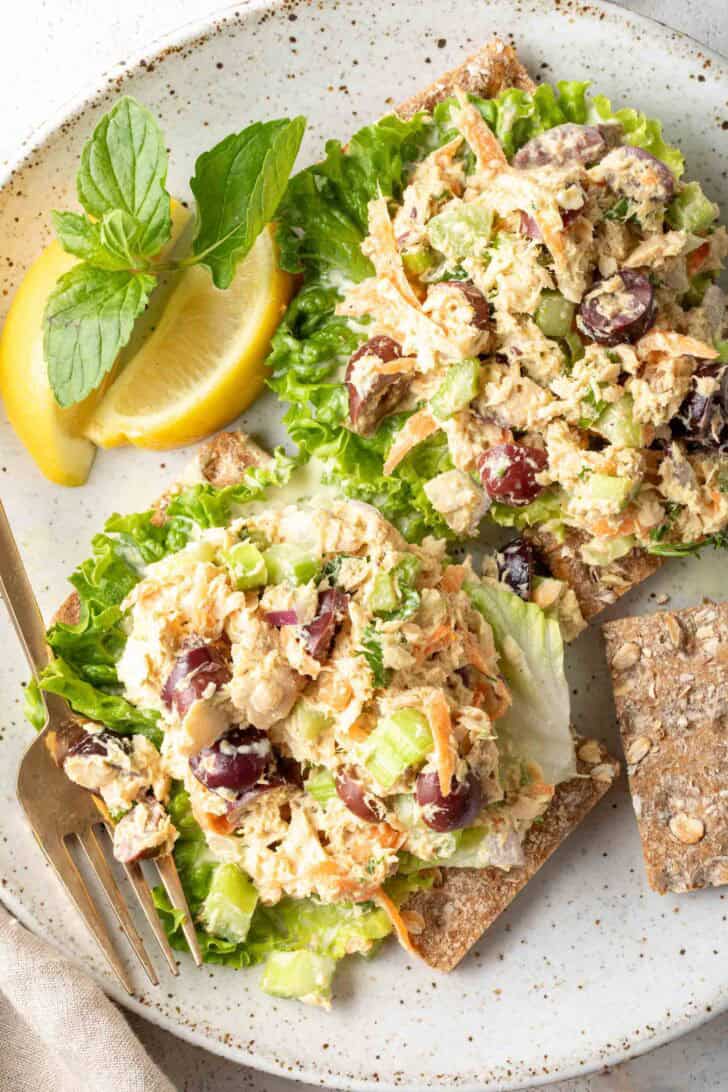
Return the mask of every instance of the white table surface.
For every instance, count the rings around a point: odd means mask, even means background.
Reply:
[[[107,68],[141,51],[166,33],[189,22],[196,22],[222,6],[223,0],[38,0],[5,0],[0,38],[0,165],[14,155],[35,128],[75,93],[95,83]],[[728,1087],[728,1013],[674,1043],[604,1073],[550,1086],[550,1092],[721,1092]],[[308,1087],[253,1072],[179,1040],[135,1016],[130,1021],[154,1058],[181,1092],[298,1092],[307,1092]],[[728,56],[728,11],[725,0],[704,0],[699,4],[687,4],[682,0],[626,0],[624,6],[684,31]]]

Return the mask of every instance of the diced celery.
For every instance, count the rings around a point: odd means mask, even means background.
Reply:
[[[468,405],[478,395],[481,366],[479,361],[475,358],[466,358],[450,366],[443,381],[431,399],[430,407],[434,415],[440,419],[448,418]]]
[[[205,928],[214,935],[234,943],[240,943],[246,939],[258,897],[256,889],[250,879],[236,864],[220,864],[214,871],[209,891],[201,907],[200,916]]]
[[[312,742],[318,739],[321,734],[332,725],[332,718],[323,711],[305,700],[300,700],[294,709],[291,718],[290,729],[292,733],[307,741]]]
[[[426,716],[417,709],[405,708],[394,712],[388,717],[380,720],[368,739],[368,753],[365,763],[371,774],[382,788],[389,789],[410,766],[421,763],[432,749],[433,745],[432,735]]]
[[[666,218],[672,227],[699,234],[706,232],[717,218],[719,213],[718,207],[705,196],[698,182],[688,182],[667,208]]]
[[[490,240],[494,215],[491,210],[475,202],[466,203],[452,202],[444,210],[429,221],[427,227],[428,236],[433,246],[448,258],[457,260],[481,256],[486,250]]]
[[[323,767],[316,767],[309,775],[304,784],[306,791],[324,808],[331,799],[337,795],[333,776],[330,771]]]
[[[570,361],[572,364],[584,357],[585,353],[584,345],[579,336],[575,331],[571,330],[564,335],[564,341],[568,350]]]
[[[375,576],[369,602],[369,607],[375,614],[379,614],[396,610],[399,604],[399,597],[393,572],[379,572]]]
[[[605,539],[592,538],[583,544],[580,551],[582,559],[586,564],[593,566],[601,566],[606,565],[628,554],[636,544],[636,539],[632,534]]]
[[[288,583],[299,585],[307,583],[315,577],[319,569],[319,561],[308,551],[300,547],[285,543],[271,545],[263,554],[268,576],[268,581],[273,584]]]
[[[232,579],[238,590],[245,590],[266,584],[268,577],[266,563],[261,553],[256,546],[249,542],[243,542],[233,545],[229,550],[221,552],[221,560],[230,572]]]
[[[630,394],[626,394],[619,401],[609,404],[592,425],[591,428],[607,439],[610,443],[619,447],[632,448],[642,448],[645,443],[644,429],[640,422],[635,421],[633,414],[633,400]]]
[[[406,273],[412,276],[418,276],[435,266],[438,262],[438,258],[434,251],[428,246],[404,252],[402,256],[402,261]]]
[[[261,988],[270,995],[285,998],[294,998],[326,1005],[331,1001],[331,986],[336,967],[336,961],[330,957],[321,955],[306,949],[290,951],[274,951],[268,955],[261,979]]]
[[[634,480],[598,473],[592,473],[583,482],[579,483],[574,491],[574,496],[583,503],[587,501],[592,502],[606,502],[610,511],[619,512],[629,503],[633,496],[635,488]]]
[[[713,283],[715,274],[710,272],[697,274],[691,278],[689,287],[687,292],[683,294],[680,302],[683,307],[696,307],[701,304],[706,291],[710,284]]]
[[[541,294],[540,300],[535,313],[535,321],[545,336],[552,338],[565,337],[571,332],[575,311],[575,304],[567,300],[557,291],[544,290]]]

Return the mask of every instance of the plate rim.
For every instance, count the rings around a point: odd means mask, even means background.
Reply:
[[[257,11],[305,6],[307,0],[239,0],[177,25],[144,46],[131,50],[125,60],[112,65],[59,104],[42,124],[31,127],[18,143],[18,155],[8,157],[0,170],[0,191],[26,169],[63,124],[77,122],[108,93],[110,84],[143,74],[145,65],[163,60],[170,53],[197,46],[235,26],[242,27],[246,17]],[[80,961],[63,943],[43,937],[41,924],[8,887],[3,889],[1,902],[19,922],[86,973],[109,996],[126,1009],[183,1040],[236,1063],[283,1079],[354,1092],[399,1092],[403,1084],[360,1079],[301,1066],[294,1074],[281,1062],[262,1053],[250,1052],[244,1045],[230,1046],[218,1034],[210,1035],[172,1019],[163,1010],[151,1008],[123,990],[112,977]],[[617,1046],[585,1061],[576,1061],[554,1072],[533,1076],[523,1073],[495,1084],[457,1083],[461,1092],[481,1092],[486,1087],[503,1092],[515,1092],[585,1075],[629,1060],[663,1046],[728,1011],[728,981],[708,1008],[684,1012],[678,1017],[665,1018],[659,1029],[634,1042],[634,1037],[627,1048]],[[673,27],[662,20],[625,7],[615,0],[528,0],[531,5],[559,14],[589,17],[599,11],[657,33],[660,39],[681,43],[728,70],[728,57],[686,32]],[[449,1087],[438,1078],[435,1083],[406,1083],[410,1092],[432,1092],[433,1088]]]

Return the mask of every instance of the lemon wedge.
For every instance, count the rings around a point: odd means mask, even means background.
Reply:
[[[83,434],[89,420],[118,371],[116,364],[100,387],[79,404],[63,409],[56,402],[49,385],[43,351],[43,314],[47,300],[59,277],[77,264],[77,259],[65,252],[55,239],[42,252],[29,269],[15,294],[0,337],[0,392],[10,424],[44,475],[53,482],[66,486],[78,486],[86,481],[97,449]],[[191,220],[190,212],[173,200],[171,204],[172,222],[172,239],[162,254],[170,254]]]
[[[43,314],[46,302],[58,278],[76,264],[76,259],[64,251],[58,241],[49,244],[30,268],[15,295],[4,325],[0,342],[0,391],[10,423],[44,475],[55,483],[68,486],[82,485],[87,477],[96,452],[94,446],[80,434],[101,395],[96,391],[83,402],[67,409],[58,406],[49,385],[43,351]]]
[[[230,287],[223,291],[215,288],[207,270],[194,265],[177,278],[155,328],[148,334],[92,414],[85,427],[85,435],[103,448],[128,443],[147,448],[165,448],[192,443],[229,423],[251,403],[263,387],[266,371],[264,362],[271,338],[292,293],[292,278],[279,269],[272,228],[265,228],[240,266]]]

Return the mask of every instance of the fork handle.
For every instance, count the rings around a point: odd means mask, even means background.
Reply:
[[[34,678],[49,661],[49,655],[42,616],[3,506],[0,500],[0,589]]]

